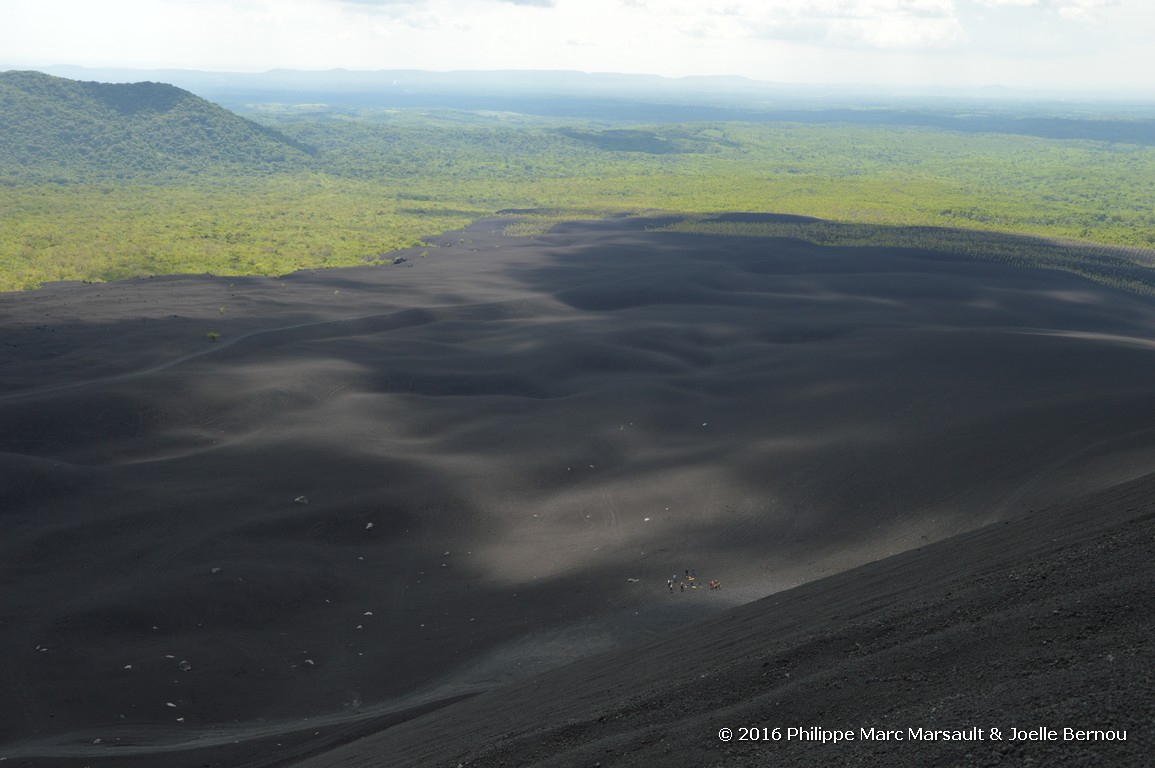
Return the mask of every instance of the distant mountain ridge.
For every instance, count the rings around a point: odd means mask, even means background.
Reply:
[[[71,80],[31,71],[0,72],[0,177],[64,181],[189,175],[220,167],[271,170],[314,154],[309,147],[173,85],[154,82],[115,84]]]
[[[335,111],[384,110],[411,108],[509,112],[550,117],[647,124],[709,121],[792,122],[811,124],[863,124],[928,128],[966,133],[994,133],[1155,145],[1155,103],[1148,97],[1131,100],[1108,93],[1080,95],[1072,100],[1059,93],[1019,91],[998,87],[948,89],[842,84],[824,85],[759,81],[733,76],[672,77],[556,70],[455,71],[389,70],[364,71],[346,70],[309,71],[278,69],[262,72],[214,72],[176,69],[144,70],[55,66],[44,70],[63,77],[121,83],[155,78],[173,84],[244,115],[267,104],[318,105]]]

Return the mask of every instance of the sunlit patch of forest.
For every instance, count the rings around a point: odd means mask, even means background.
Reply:
[[[107,280],[158,273],[281,274],[303,268],[385,263],[382,255],[505,209],[543,208],[577,213],[661,211],[699,215],[727,211],[764,211],[811,216],[845,224],[877,224],[1025,234],[1135,249],[1155,249],[1155,147],[1093,140],[956,132],[930,128],[845,124],[710,122],[655,125],[624,125],[510,114],[399,109],[360,114],[284,108],[253,111],[248,117],[303,149],[255,164],[210,158],[186,173],[160,172],[137,154],[124,153],[121,166],[38,167],[33,163],[0,169],[0,290],[24,289],[55,280]],[[520,235],[544,231],[541,223],[521,229]]]

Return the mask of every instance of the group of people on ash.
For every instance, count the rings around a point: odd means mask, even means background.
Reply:
[[[686,569],[684,577],[680,580],[678,574],[673,574],[667,582],[668,589],[672,594],[676,587],[683,593],[687,588],[692,589],[700,588],[697,582],[696,571],[693,569]],[[720,590],[720,581],[715,579],[708,582],[707,585],[710,590]]]

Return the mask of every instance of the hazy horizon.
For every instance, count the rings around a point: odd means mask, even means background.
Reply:
[[[1155,91],[1015,87],[996,84],[968,86],[925,84],[892,84],[863,81],[818,83],[760,80],[739,75],[696,75],[674,76],[629,72],[565,70],[438,70],[407,68],[367,70],[336,68],[314,70],[282,68],[249,71],[178,68],[103,67],[72,64],[24,65],[0,61],[0,72],[32,71],[73,80],[112,83],[159,82],[174,85],[235,109],[244,107],[258,91],[274,101],[282,94],[289,99],[324,93],[384,97],[391,93],[409,99],[421,94],[450,99],[449,93],[464,96],[467,88],[477,98],[517,98],[584,97],[633,100],[648,95],[661,102],[685,105],[714,103],[736,109],[743,99],[758,99],[753,109],[763,111],[773,104],[778,108],[835,109],[849,107],[914,106],[951,108],[1047,105],[1057,109],[1079,105],[1092,109],[1119,108],[1147,112],[1155,107]]]
[[[40,70],[63,67],[253,73],[283,69],[303,71],[565,71],[668,76],[732,76],[770,83],[960,90],[1001,88],[1075,95],[1092,94],[1155,97],[1155,54],[1143,37],[1155,24],[1155,4],[1133,0],[737,0],[720,9],[684,0],[339,0],[199,0],[115,0],[99,5],[72,0],[9,0],[0,10],[0,42],[5,66]]]

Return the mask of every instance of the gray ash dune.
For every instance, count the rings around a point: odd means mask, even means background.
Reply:
[[[1022,628],[1073,594],[1131,605],[1088,622],[1119,647],[1111,677],[1151,656],[1136,628],[1151,623],[1119,562],[1141,563],[1145,504],[1118,500],[1143,488],[1155,453],[1155,305],[1064,273],[953,259],[931,252],[816,246],[790,240],[724,239],[648,231],[654,220],[611,220],[561,225],[540,238],[505,238],[496,220],[438,238],[442,246],[398,265],[301,273],[279,279],[190,276],[92,286],[62,285],[3,298],[0,362],[1,648],[8,696],[0,706],[0,755],[14,765],[318,765],[595,764],[742,765],[766,757],[765,745],[724,748],[707,732],[722,711],[770,720],[742,658],[774,665],[811,647],[827,673],[807,668],[775,700],[782,724],[869,726],[881,695],[902,724],[932,698],[954,722],[986,720],[993,707],[952,710],[912,612],[929,611],[958,648],[1006,647],[1008,668],[986,696],[1042,718],[1069,680],[1022,671],[1038,636]],[[1039,587],[1015,613],[1013,561],[1063,562],[1065,552],[1082,564],[1078,584]],[[1084,713],[1056,726],[1107,723],[1137,692],[1120,688],[1113,711],[1091,695],[1086,673]],[[665,580],[689,568],[724,588],[670,593]],[[1106,536],[1133,559],[1099,563],[1079,546]],[[1060,635],[1058,663],[1079,671],[1091,646]],[[912,682],[900,691],[863,680],[869,660]],[[415,746],[448,718],[466,725],[433,752]],[[894,645],[912,654],[879,660],[877,620],[893,624]],[[612,707],[629,698],[651,714],[621,724]],[[1136,754],[1101,745],[1063,754],[1105,759]],[[317,752],[389,725],[380,735],[329,756]],[[827,751],[790,758],[850,761],[868,753]],[[524,736],[545,728],[555,739],[532,748]],[[1032,700],[1016,682],[1025,678],[1043,686]],[[545,703],[573,690],[573,708]],[[842,641],[865,649],[844,659]]]
[[[1154,480],[1145,478],[812,582],[651,640],[582,661],[407,721],[294,765],[304,768],[367,768],[384,765],[465,766],[742,766],[1145,765],[1152,746],[1152,670],[1150,556],[1155,527]]]

